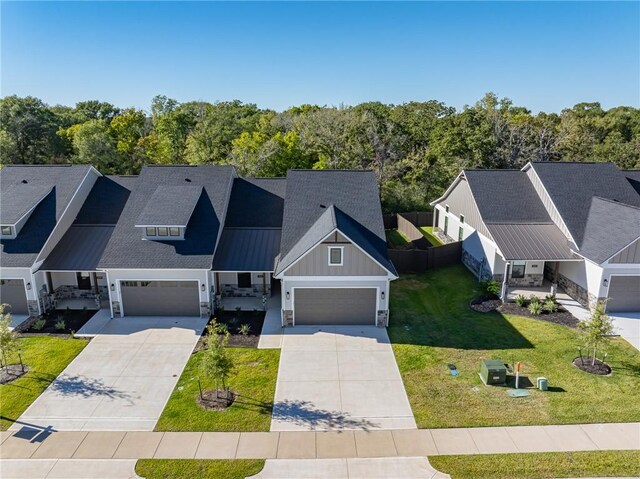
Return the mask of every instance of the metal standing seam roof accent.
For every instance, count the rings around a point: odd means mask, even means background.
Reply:
[[[51,271],[92,271],[96,270],[102,254],[114,230],[115,226],[93,225],[72,225],[39,269]]]
[[[149,199],[139,216],[136,222],[136,226],[177,226],[186,227],[203,190],[203,185],[188,185],[159,185]]]
[[[571,250],[568,240],[555,224],[486,224],[498,247],[506,260],[557,260],[578,259]]]
[[[279,251],[281,236],[281,228],[224,228],[215,256],[212,270],[217,271],[245,271],[249,272],[268,271],[274,271],[274,260]]]
[[[28,183],[26,184],[14,184],[2,189],[0,196],[0,224],[5,225],[14,225],[20,221],[26,214],[37,206],[52,190],[54,186],[50,184],[37,183],[33,184]]]

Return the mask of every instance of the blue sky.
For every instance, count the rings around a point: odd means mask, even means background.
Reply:
[[[164,94],[182,101],[238,99],[278,110],[304,103],[335,105],[375,100],[391,103],[437,99],[456,107],[474,103],[490,90],[534,111],[557,111],[581,101],[600,101],[605,108],[621,105],[640,106],[640,3],[550,2],[528,3],[185,3],[1,2],[1,95],[34,95],[51,104],[73,104],[79,100],[98,99],[124,106],[148,108],[153,95]]]

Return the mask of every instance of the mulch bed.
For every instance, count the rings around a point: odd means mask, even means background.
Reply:
[[[470,307],[475,311],[485,313],[493,311],[497,309],[502,303],[500,299],[496,298],[492,298],[484,296],[479,296],[470,301]]]
[[[611,374],[612,370],[610,366],[606,363],[600,360],[596,359],[594,364],[592,366],[593,358],[581,358],[579,357],[574,359],[572,363],[576,367],[581,370],[592,374],[601,375],[607,375]]]
[[[7,384],[27,373],[29,369],[25,364],[24,368],[24,372],[21,364],[10,364],[7,368],[3,367],[0,370],[0,384]]]
[[[232,391],[218,390],[216,395],[216,390],[207,390],[203,392],[202,397],[198,394],[197,401],[199,406],[206,410],[219,411],[223,411],[232,405],[236,396]]]
[[[565,326],[576,329],[578,326],[579,321],[574,316],[559,305],[557,311],[553,313],[544,312],[539,315],[534,315],[529,312],[528,308],[519,306],[515,303],[504,303],[496,310],[503,314],[517,315],[531,318]]]
[[[217,313],[214,317],[218,323],[227,325],[228,331],[230,333],[228,347],[238,347],[257,348],[265,316],[265,311],[259,310],[257,311],[225,311],[221,314]],[[194,351],[198,351],[204,348],[207,334],[206,328]],[[240,329],[244,323],[250,325],[250,332],[246,335],[240,334]]]
[[[55,312],[47,313],[41,317],[46,320],[44,328],[40,330],[36,330],[32,327],[25,331],[27,333],[38,333],[66,335],[76,332],[94,315],[97,313],[97,310],[56,310]],[[55,324],[61,320],[65,322],[65,329],[56,329]]]

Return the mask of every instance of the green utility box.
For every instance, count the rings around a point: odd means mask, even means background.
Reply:
[[[506,378],[507,370],[502,360],[482,360],[480,370],[480,376],[483,382],[487,385],[502,384],[506,383]]]

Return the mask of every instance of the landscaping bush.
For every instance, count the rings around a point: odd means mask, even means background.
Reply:
[[[532,302],[529,304],[528,309],[531,314],[536,316],[541,314],[543,310],[543,306],[541,302],[540,301],[536,302]]]
[[[39,318],[41,319],[36,320],[32,326],[32,329],[36,331],[41,331],[44,327],[46,323],[46,320],[43,318]]]
[[[251,329],[251,325],[245,323],[241,325],[239,329],[239,333],[244,336],[246,336],[250,333]]]
[[[518,306],[523,307],[525,307],[527,302],[527,300],[525,296],[521,294],[515,298],[515,302]]]
[[[480,284],[480,288],[483,294],[489,298],[493,297],[497,297],[500,295],[501,289],[500,283],[494,280],[481,280],[479,284]]]
[[[533,304],[541,304],[541,299],[537,296],[533,294],[532,294],[529,299],[530,303]]]
[[[558,306],[554,300],[550,298],[546,299],[543,305],[544,312],[545,311],[549,313],[553,313],[557,311],[558,310]]]
[[[55,329],[60,331],[65,329],[66,325],[66,324],[64,320],[59,320],[54,324]]]

